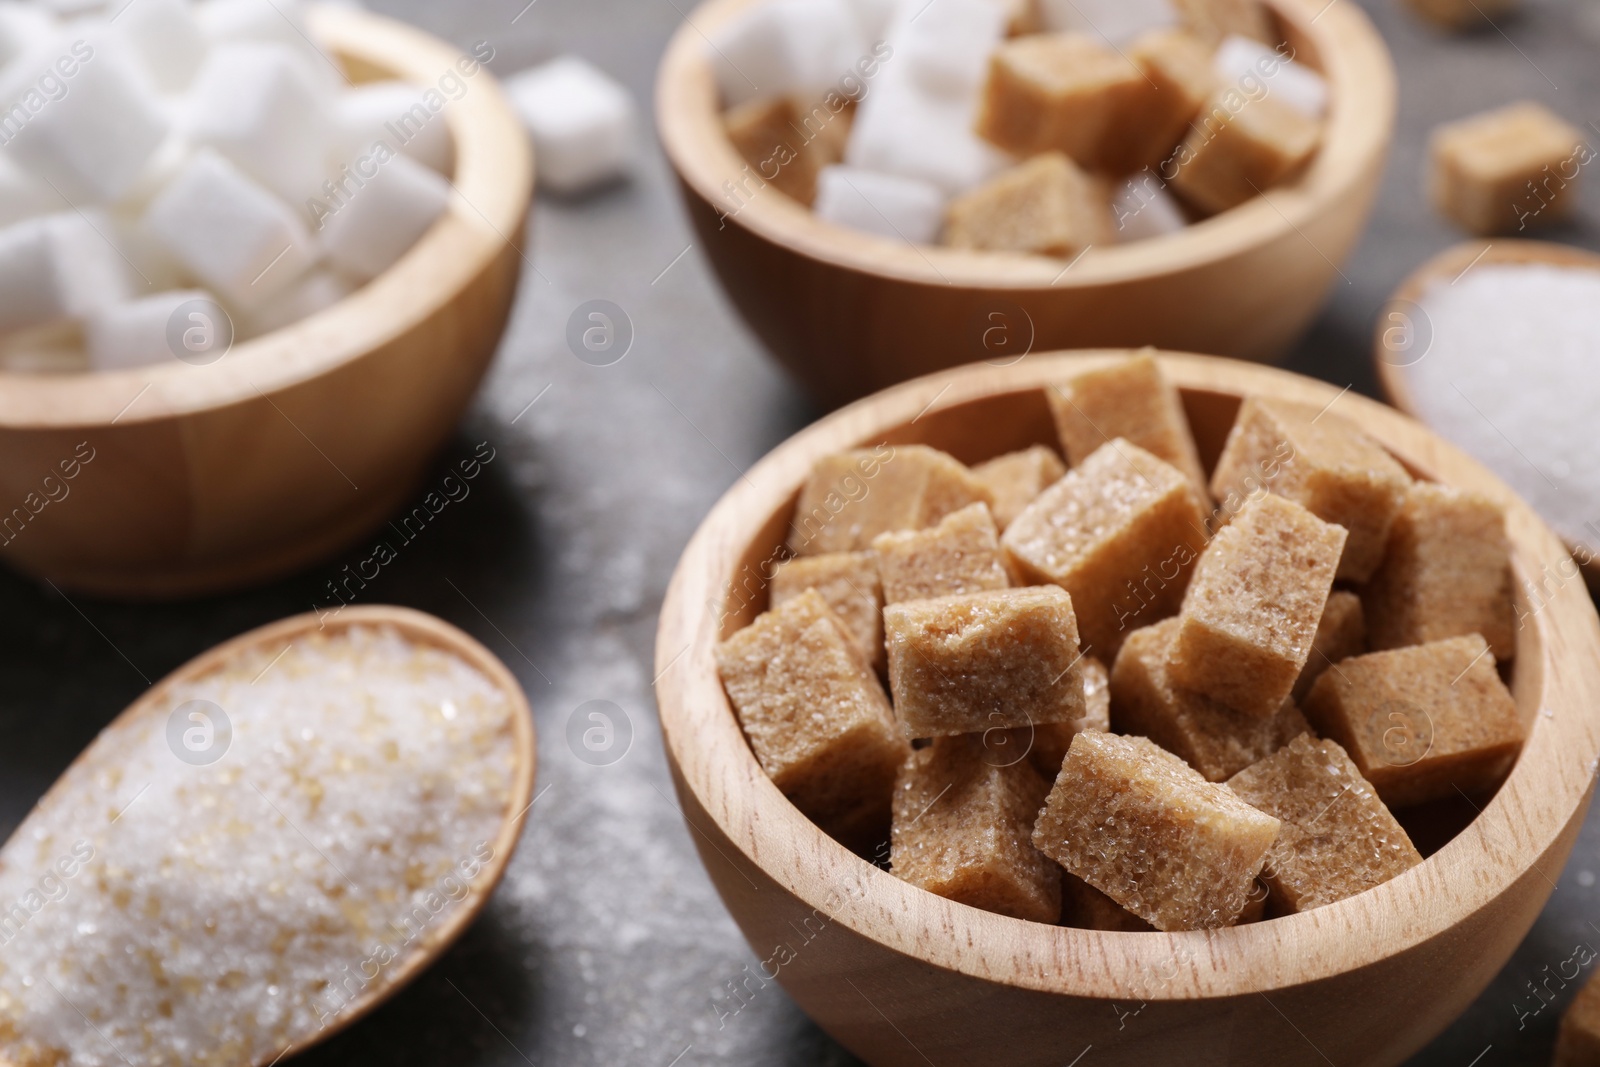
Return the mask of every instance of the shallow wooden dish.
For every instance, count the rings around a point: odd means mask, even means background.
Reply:
[[[357,626],[390,626],[414,643],[433,646],[457,656],[486,677],[504,695],[511,706],[516,767],[501,829],[491,844],[493,854],[463,900],[443,920],[420,935],[412,949],[387,968],[388,981],[353,999],[327,1026],[292,1046],[296,1052],[323,1042],[360,1020],[411,982],[464,933],[480,913],[503,876],[520,837],[531,804],[536,768],[536,742],[531,710],[519,682],[503,663],[470,635],[434,616],[408,608],[384,605],[350,606],[326,621],[316,612],[297,615],[253,630],[214,647],[182,665],[145,692],[106,729],[111,732],[139,717],[169,714],[168,694],[173,687],[219,668],[244,651],[258,646],[272,651],[316,630]],[[56,790],[65,787],[66,773],[38,803],[45,805]],[[0,1067],[12,1066],[0,1057]],[[252,1067],[265,1067],[270,1058]]]
[[[1207,934],[1105,933],[1032,924],[968,908],[916,889],[849,852],[800,815],[760,770],[724,694],[713,663],[712,647],[766,608],[763,568],[784,540],[799,487],[816,458],[878,441],[931,443],[970,463],[1055,437],[1041,387],[1118,352],[1038,355],[1006,370],[976,365],[908,382],[839,411],[779,446],[721,499],[688,545],[669,588],[657,637],[658,701],[673,779],[707,871],[764,967],[826,1031],[874,1067],[982,1065],[1062,1067],[1091,1046],[1094,1064],[1393,1065],[1421,1047],[1471,1002],[1510,956],[1549,896],[1587,810],[1600,746],[1600,624],[1580,582],[1562,587],[1520,633],[1513,690],[1531,733],[1519,763],[1480,816],[1420,866],[1374,890],[1309,913]],[[1209,357],[1163,354],[1164,370],[1181,389],[1206,464],[1214,462],[1243,395],[1269,395],[1334,408],[1366,429],[1420,475],[1485,491],[1506,503],[1519,578],[1564,556],[1560,541],[1490,473],[1418,424],[1386,406],[1283,371]]]
[[[662,144],[675,169],[701,246],[745,319],[784,366],[825,402],[841,402],[927,372],[982,359],[1004,364],[1028,350],[1147,344],[1269,361],[1284,352],[1313,318],[1366,223],[1393,131],[1397,97],[1388,49],[1358,6],[1315,0],[1268,0],[1297,56],[1326,73],[1331,85],[1331,108],[1322,148],[1300,179],[1176,235],[1090,251],[1071,265],[1054,258],[921,247],[842,229],[816,220],[807,208],[769,188],[734,214],[724,183],[739,177],[745,164],[722,131],[704,36],[757,0],[711,0],[693,11],[670,45],[658,75],[657,116]]]
[[[1600,270],[1600,254],[1550,242],[1531,240],[1496,239],[1463,241],[1422,264],[1397,287],[1381,311],[1375,332],[1373,361],[1380,390],[1389,403],[1414,418],[1420,418],[1404,368],[1429,354],[1427,348],[1419,353],[1401,343],[1409,336],[1415,344],[1432,345],[1431,326],[1413,321],[1422,294],[1437,280],[1455,280],[1471,269],[1482,264],[1546,264],[1552,266]],[[1571,543],[1590,587],[1600,596],[1600,545]]]
[[[378,525],[411,494],[478,387],[507,320],[522,260],[519,243],[532,189],[532,158],[527,139],[489,71],[479,70],[434,121],[448,121],[456,144],[455,193],[445,215],[388,271],[334,307],[282,330],[239,344],[219,361],[202,367],[177,362],[122,372],[65,375],[0,373],[0,559],[70,590],[137,598],[175,597],[232,588],[279,575],[331,554]],[[433,85],[460,57],[455,48],[402,24],[348,7],[313,10],[314,36],[360,80],[393,75]],[[59,464],[91,452],[94,459],[63,484]]]

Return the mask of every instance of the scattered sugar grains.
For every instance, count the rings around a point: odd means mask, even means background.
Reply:
[[[0,1058],[22,1066],[62,1063],[98,1067],[122,1063],[228,1065],[269,1061],[360,993],[366,972],[399,967],[413,938],[467,908],[467,888],[489,858],[513,786],[512,707],[486,677],[446,652],[413,644],[388,628],[353,627],[335,634],[301,637],[284,652],[267,646],[177,690],[139,719],[116,724],[96,741],[0,854]],[[227,712],[232,743],[220,759],[203,767],[180,761],[168,744],[168,714],[190,700],[208,700]]]
[[[1428,287],[1420,301],[1421,313],[1411,324],[1426,354],[1403,371],[1421,419],[1490,467],[1568,540],[1593,547],[1600,544],[1600,467],[1590,461],[1594,412],[1600,409],[1600,378],[1593,373],[1594,338],[1600,335],[1600,270],[1480,263],[1452,283],[1447,279]]]

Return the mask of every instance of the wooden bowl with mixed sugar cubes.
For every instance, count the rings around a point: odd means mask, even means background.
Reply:
[[[1058,1066],[1090,1048],[1099,1063],[1398,1064],[1442,1030],[1502,967],[1542,907],[1583,819],[1600,748],[1588,714],[1600,692],[1600,626],[1581,582],[1554,590],[1533,609],[1519,578],[1564,559],[1562,542],[1494,476],[1418,424],[1388,407],[1282,371],[1210,357],[1127,350],[1038,355],[1008,369],[977,365],[918,379],[852,404],[778,447],[717,505],[687,548],[667,594],[658,637],[659,704],[676,786],[708,871],[764,967],[822,1027],[874,1067],[928,1062]],[[743,1008],[731,991],[718,1013]]]
[[[712,0],[696,10],[670,46],[658,79],[658,126],[704,248],[738,307],[779,360],[824,400],[841,401],[940,367],[1061,347],[1151,344],[1258,359],[1278,356],[1311,320],[1367,217],[1392,131],[1396,91],[1388,52],[1358,7],[1303,0],[1105,0]]]
[[[533,180],[528,140],[484,64],[494,53],[486,42],[465,53],[403,25],[358,10],[256,0],[143,0],[120,11],[56,19],[46,6],[9,5],[0,15],[0,99],[8,103],[0,146],[0,542],[10,563],[69,588],[116,595],[171,596],[224,588],[283,573],[342,546],[383,520],[414,487],[473,394],[502,333],[522,260],[518,247]]]

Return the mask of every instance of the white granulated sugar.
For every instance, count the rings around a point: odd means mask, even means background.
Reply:
[[[1417,343],[1427,352],[1404,372],[1420,417],[1433,428],[1489,466],[1569,540],[1592,546],[1600,543],[1600,466],[1591,459],[1595,417],[1600,410],[1600,377],[1593,371],[1600,358],[1600,271],[1546,266],[1481,264],[1454,281],[1438,281],[1425,291],[1416,323],[1384,323],[1391,329],[1416,328]]]
[[[513,707],[488,678],[448,652],[412,643],[392,629],[355,627],[299,638],[285,650],[264,646],[209,676],[183,684],[150,713],[116,723],[97,740],[0,853],[0,1058],[16,1065],[238,1065],[270,1061],[291,1042],[302,1046],[365,988],[382,986],[420,943],[465,909],[508,810],[513,779]],[[224,708],[233,734],[223,757],[203,767],[178,759],[168,742],[170,713],[192,699]]]

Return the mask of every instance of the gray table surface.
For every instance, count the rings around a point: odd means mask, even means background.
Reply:
[[[442,464],[489,440],[498,456],[471,490],[369,586],[367,598],[428,609],[474,633],[510,665],[529,692],[541,737],[540,796],[508,876],[479,922],[437,965],[389,1005],[301,1062],[334,1064],[755,1065],[855,1064],[773,985],[723,1025],[712,1007],[723,986],[754,960],[703,873],[672,797],[652,701],[654,619],[674,562],[699,520],[746,466],[821,414],[769,361],[724,298],[692,241],[665,163],[648,135],[634,179],[581,198],[537,203],[519,300],[494,369]],[[1434,123],[1520,97],[1540,98],[1581,125],[1600,119],[1600,2],[1541,0],[1495,29],[1448,41],[1411,20],[1394,0],[1361,0],[1394,49],[1402,87],[1400,131],[1373,224],[1312,332],[1288,362],[1292,368],[1370,393],[1369,336],[1381,299],[1414,266],[1458,237],[1427,210],[1418,185],[1427,129]],[[225,637],[309,607],[350,554],[261,590],[179,605],[134,606],[73,600],[0,571],[0,836],[4,836],[93,735],[153,680]],[[578,52],[621,78],[648,110],[657,58],[689,0],[390,1],[377,5],[462,45],[485,39],[497,49],[492,68],[504,75],[560,51]],[[1456,1067],[1545,1062],[1569,988],[1531,1017],[1526,982],[1567,958],[1580,940],[1600,946],[1600,821],[1591,820],[1542,917],[1504,972],[1464,1016],[1412,1063]],[[638,335],[627,358],[604,369],[579,362],[565,344],[566,320],[581,303],[601,297],[625,308]],[[583,762],[565,739],[575,709],[593,699],[616,704],[631,729],[631,745],[609,766]],[[1590,187],[1581,218],[1552,237],[1600,248],[1600,189]]]

